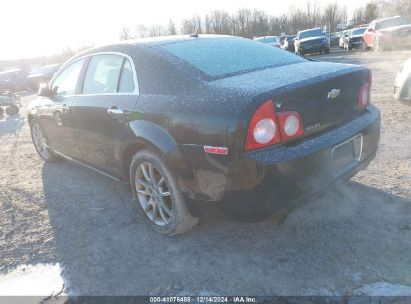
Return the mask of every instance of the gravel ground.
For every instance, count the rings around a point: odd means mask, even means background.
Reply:
[[[93,295],[201,294],[300,295],[411,294],[411,122],[411,108],[394,102],[392,98],[394,76],[403,61],[411,56],[411,52],[388,52],[381,54],[370,52],[335,52],[315,59],[367,65],[373,72],[373,102],[382,111],[382,130],[380,147],[377,157],[366,170],[361,172],[349,182],[338,185],[319,195],[308,198],[300,208],[289,214],[281,226],[277,218],[251,223],[228,218],[213,207],[197,227],[186,235],[170,238],[157,235],[144,223],[140,214],[133,211],[131,195],[126,186],[64,161],[52,165],[44,164],[37,155],[31,141],[24,107],[21,116],[0,118],[0,277],[23,264],[30,265],[56,263],[60,265],[68,294]],[[27,96],[22,99],[25,107],[34,96]]]

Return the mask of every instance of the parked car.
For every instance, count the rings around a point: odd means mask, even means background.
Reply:
[[[329,36],[330,42],[330,46],[333,47],[338,47],[339,45],[339,33],[331,33],[330,38]]]
[[[283,48],[291,52],[295,52],[295,47],[294,42],[296,35],[290,35],[285,38]]]
[[[377,51],[382,51],[395,48],[402,47],[411,47],[411,23],[404,17],[398,16],[394,17],[372,21],[369,25],[363,36],[365,48],[371,48]]]
[[[37,91],[39,88],[39,84],[44,82],[48,82],[53,76],[61,66],[61,64],[50,64],[52,65],[47,65],[42,67],[36,71],[33,72],[28,75],[27,79],[27,83],[30,88],[34,91]]]
[[[0,93],[5,92],[15,92],[22,91],[27,89],[27,83],[26,85],[27,75],[28,74],[26,71],[19,69],[11,69],[13,70],[9,70],[2,72],[0,72]]]
[[[280,40],[280,42],[281,48],[284,44],[285,40],[287,36],[280,36],[279,38]]]
[[[402,101],[410,105],[411,105],[411,58],[404,63],[396,77],[394,85],[394,98],[399,101]]]
[[[345,30],[340,32],[339,42],[339,46],[342,50],[344,48],[344,44],[345,36],[346,38],[349,33],[349,30]]]
[[[218,201],[230,194],[252,194],[250,204],[255,206],[257,196],[271,195],[270,212],[284,210],[299,193],[309,193],[323,187],[340,178],[348,178],[367,166],[376,154],[380,131],[380,115],[378,109],[370,104],[371,75],[369,70],[361,66],[312,61],[264,44],[238,37],[200,35],[196,36],[176,36],[128,41],[87,50],[69,60],[49,82],[40,86],[39,97],[28,106],[28,119],[35,148],[44,161],[51,162],[64,158],[129,184],[135,198],[136,206],[144,215],[145,220],[159,233],[170,235],[185,232],[199,222],[189,200]]]
[[[260,42],[276,47],[280,48],[281,47],[280,38],[276,36],[265,36],[263,37],[255,37],[253,40]]]
[[[303,55],[310,53],[329,53],[329,40],[319,28],[310,29],[298,32],[297,36],[296,36],[294,44],[295,44],[295,49],[296,53]]]
[[[351,29],[346,37],[345,36],[344,43],[344,49],[349,50],[353,49],[354,48],[363,47],[363,35],[367,28],[365,27],[361,27],[359,28],[355,28]]]

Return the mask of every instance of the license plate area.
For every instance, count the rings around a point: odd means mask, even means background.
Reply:
[[[363,143],[363,134],[359,134],[338,145],[333,147],[332,152],[332,157],[333,171],[334,175],[339,175],[345,171],[356,165],[361,159]]]

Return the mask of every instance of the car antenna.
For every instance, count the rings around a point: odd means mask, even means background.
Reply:
[[[199,29],[199,24],[196,29],[196,30],[195,34],[190,34],[190,37],[198,38],[200,36],[198,35]]]

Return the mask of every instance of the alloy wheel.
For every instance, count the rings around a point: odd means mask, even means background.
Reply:
[[[44,159],[48,159],[50,156],[50,148],[48,144],[46,136],[40,125],[37,123],[33,125],[32,130],[32,134],[34,143],[39,153]]]
[[[140,205],[148,218],[155,224],[159,226],[165,226],[170,223],[173,209],[173,203],[170,190],[164,177],[154,165],[148,162],[142,162],[137,167],[135,175],[135,183],[136,191]]]

